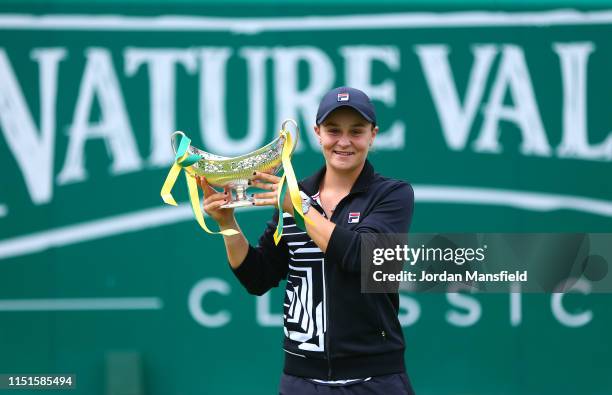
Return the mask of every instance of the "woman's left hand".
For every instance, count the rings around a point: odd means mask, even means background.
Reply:
[[[257,193],[253,194],[254,202],[256,206],[277,206],[278,193],[280,193],[278,186],[281,179],[281,177],[266,173],[257,171],[250,179],[250,186],[266,190],[270,192]],[[293,214],[293,208],[291,202],[290,195],[287,190],[283,203],[283,211]]]

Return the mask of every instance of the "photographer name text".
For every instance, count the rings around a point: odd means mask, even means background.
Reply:
[[[527,282],[528,275],[527,270],[511,272],[504,270],[494,273],[483,273],[476,271],[466,271],[463,273],[456,273],[445,271],[437,273],[431,273],[424,271],[417,273],[404,270],[397,273],[385,273],[382,271],[377,271],[373,272],[373,279],[378,282],[392,282],[396,281],[401,282]]]

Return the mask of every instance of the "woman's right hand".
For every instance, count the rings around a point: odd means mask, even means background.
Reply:
[[[196,177],[196,181],[202,190],[204,195],[203,208],[206,213],[222,227],[232,224],[234,221],[234,208],[221,208],[219,207],[231,201],[231,191],[229,187],[225,187],[223,192],[219,192],[209,185],[205,178],[206,177]]]

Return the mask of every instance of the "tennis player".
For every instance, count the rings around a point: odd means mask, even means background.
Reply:
[[[284,234],[277,246],[272,239],[280,215],[277,209],[255,247],[250,245],[242,233],[224,238],[227,255],[232,271],[249,293],[260,296],[287,279],[284,306],[284,368],[280,381],[279,394],[286,395],[329,394],[368,394],[401,395],[414,394],[404,364],[404,336],[398,319],[399,297],[397,293],[361,293],[360,235],[364,233],[407,233],[411,222],[414,202],[413,189],[406,182],[385,177],[375,172],[367,157],[378,131],[375,109],[367,95],[360,90],[341,86],[328,92],[320,102],[314,129],[321,146],[325,164],[319,171],[299,183],[302,199],[302,210],[310,221],[305,232],[296,226],[292,215],[293,209],[287,192],[283,205]],[[240,229],[232,209],[218,208],[229,200],[228,191],[216,192],[203,178],[198,180],[205,196],[204,209],[223,229]],[[257,172],[252,176],[251,185],[267,191],[253,195],[257,206],[276,206],[279,176]]]

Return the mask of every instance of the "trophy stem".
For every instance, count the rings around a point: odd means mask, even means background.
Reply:
[[[234,208],[239,207],[252,206],[252,199],[248,198],[246,191],[248,186],[241,184],[237,184],[232,187],[233,192],[234,191],[235,195],[230,202],[226,204],[221,206],[221,208]]]
[[[234,189],[235,189],[236,196],[235,200],[238,201],[242,201],[247,200],[246,193],[246,189],[244,185],[236,185]]]

